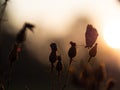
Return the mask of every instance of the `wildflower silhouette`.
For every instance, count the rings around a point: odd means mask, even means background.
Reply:
[[[92,26],[93,25],[88,24],[86,29],[85,36],[86,44],[85,48],[89,48],[88,49],[92,47],[96,40],[98,36],[97,30]]]
[[[52,43],[50,44],[51,52],[49,56],[49,60],[51,64],[51,89],[54,90],[55,86],[54,85],[54,79],[55,79],[53,75],[53,70],[55,67],[55,65],[54,65],[56,62],[58,58],[57,53],[57,47],[56,43]]]
[[[61,90],[61,83],[64,83],[62,82],[61,81],[62,77],[61,76],[61,72],[63,68],[62,59],[60,55],[58,56],[57,57],[56,70],[58,74],[58,79],[56,80],[57,82],[56,81],[58,88],[57,86],[57,90]]]
[[[33,25],[29,23],[25,23],[19,33],[17,34],[15,43],[14,44],[12,48],[12,49],[9,54],[8,59],[10,63],[10,72],[8,73],[10,73],[8,82],[6,83],[8,83],[7,90],[9,87],[10,81],[12,72],[12,68],[13,64],[16,60],[18,60],[19,55],[21,51],[21,47],[24,42],[25,42],[26,38],[26,32],[27,28],[31,30],[32,31],[33,31],[34,25]]]
[[[97,50],[97,43],[93,46],[95,47],[92,47],[89,51],[89,57],[88,62],[90,62],[91,58],[96,56]]]
[[[8,58],[10,62],[10,66],[11,68],[13,64],[17,59],[18,61],[18,56],[21,50],[21,48],[19,44],[15,43],[10,53]]]
[[[60,77],[60,73],[61,73],[63,67],[62,64],[61,60],[61,56],[58,56],[58,61],[56,65],[56,69],[58,72],[58,79]]]
[[[71,64],[73,60],[73,59],[76,55],[76,43],[75,43],[71,41],[70,42],[71,46],[68,52],[68,55],[70,59],[69,66],[69,68]]]
[[[8,58],[10,62],[10,66],[12,66],[12,65],[18,58],[18,56],[21,51],[21,46],[26,39],[26,29],[29,28],[32,32],[33,30],[34,25],[27,23],[24,24],[24,25],[18,34],[17,33],[16,40],[12,49],[10,52],[9,57]]]
[[[33,29],[35,26],[29,23],[25,23],[21,30],[20,31],[17,35],[16,39],[16,43],[21,44],[19,43],[23,43],[26,39],[26,32],[27,28],[33,32]]]
[[[56,54],[57,50],[57,46],[56,43],[52,43],[50,44],[51,50],[51,52],[49,56],[49,60],[51,64],[51,71],[52,73],[54,66],[55,68],[54,64],[57,60],[57,55]]]
[[[62,86],[62,90],[64,90],[66,87],[68,82],[70,71],[70,67],[74,57],[76,56],[76,43],[71,41],[70,40],[70,44],[71,46],[68,51],[68,55],[70,59],[67,73],[66,79],[63,87]]]

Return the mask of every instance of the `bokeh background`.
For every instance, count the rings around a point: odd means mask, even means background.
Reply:
[[[84,49],[85,43],[85,33],[87,24],[92,24],[97,30],[99,34],[99,36],[97,40],[98,46],[98,50],[97,55],[94,59],[93,57],[92,64],[96,60],[97,63],[101,62],[105,64],[107,70],[108,76],[116,80],[115,86],[112,90],[119,90],[120,88],[119,84],[120,82],[120,77],[119,79],[120,73],[119,74],[120,68],[120,49],[111,48],[106,42],[103,35],[106,26],[110,22],[119,22],[115,24],[119,26],[120,18],[120,5],[119,1],[115,0],[43,0],[9,0],[6,7],[5,11],[2,18],[3,18],[2,22],[0,24],[0,63],[1,77],[8,78],[8,69],[9,71],[8,62],[8,55],[15,40],[16,35],[22,27],[22,26],[25,22],[29,22],[35,25],[34,32],[34,34],[27,30],[27,39],[22,50],[22,52],[18,61],[14,64],[12,77],[11,81],[10,90],[24,90],[26,84],[30,89],[31,90],[40,90],[38,89],[50,90],[50,66],[49,57],[48,59],[50,52],[50,43],[55,42],[56,42],[58,46],[58,50],[61,55],[63,59],[63,63],[68,63],[68,59],[67,53],[70,46],[69,42],[72,41],[76,42],[77,46],[77,55],[74,59],[78,62],[77,63],[73,63],[73,67],[77,65],[79,66],[80,59],[81,60],[87,60],[88,58],[88,51],[85,47]],[[69,89],[67,90],[79,90],[79,88],[74,86],[71,83],[71,86],[67,88]],[[4,0],[0,0],[1,5],[0,8],[2,11],[2,5],[4,2]],[[120,28],[117,29],[120,30]]]

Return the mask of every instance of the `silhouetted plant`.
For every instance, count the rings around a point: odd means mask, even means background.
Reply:
[[[95,42],[98,36],[97,30],[92,26],[93,25],[88,24],[86,30],[85,36],[86,40],[86,44],[85,48],[91,48],[89,51],[89,56],[90,56],[88,60],[89,63],[91,58],[96,56],[97,52],[97,42],[93,47],[93,45]],[[80,79],[79,77],[81,85],[83,85],[86,90],[93,90],[91,89],[95,90],[96,86],[94,85],[97,84],[93,82],[95,82],[95,78],[93,69],[91,68],[90,70],[90,66],[86,64],[83,69],[83,70],[80,74]],[[70,40],[70,44],[71,46],[68,51],[68,55],[70,59],[68,69],[66,76],[66,79],[64,84],[62,88],[62,90],[64,90],[67,85],[69,77],[70,72],[69,72],[72,61],[73,63],[73,58],[75,57],[77,52],[76,51],[76,43],[71,41]],[[53,42],[50,46],[53,44],[53,47],[51,47],[52,52],[51,53],[49,57],[50,63],[51,61],[52,69],[54,65],[53,63],[55,63],[58,58],[55,57],[57,57],[56,53],[57,49],[57,45],[54,43]],[[61,62],[58,61],[56,68],[59,73],[59,70],[62,70],[58,68],[59,63],[62,67]]]
[[[70,67],[71,63],[72,63],[73,59],[76,55],[76,43],[71,41],[70,42],[71,46],[68,52],[68,55],[70,59],[69,63],[69,67]],[[69,69],[69,68],[68,68],[68,69]]]
[[[96,56],[97,52],[97,42],[89,51],[89,56],[90,56],[88,60],[89,63],[91,59],[91,58]]]
[[[88,24],[86,30],[85,36],[86,44],[85,48],[89,48],[88,49],[92,47],[96,40],[98,36],[97,30],[90,24]]]
[[[63,68],[63,66],[61,60],[61,56],[58,56],[58,61],[56,65],[56,69],[58,72],[58,79],[60,76],[60,74]]]
[[[63,64],[62,63],[62,59],[60,55],[57,56],[57,57],[56,70],[58,74],[58,77],[57,82],[56,82],[58,87],[57,90],[61,90],[61,83],[64,83],[62,82],[61,82],[62,76],[61,78],[62,74]]]
[[[91,64],[87,63],[83,63],[82,67],[82,71],[79,72],[79,76],[77,76],[73,74],[72,78],[73,78],[74,83],[78,85],[80,88],[84,88],[86,90],[100,90],[101,83],[105,82],[106,78],[106,73],[107,73],[105,69],[106,69],[104,64],[99,63],[99,65],[95,67],[94,68]],[[91,59],[91,58],[96,56],[97,52],[97,42],[93,47],[93,45],[95,42],[98,36],[98,34],[95,28],[94,29],[92,25],[88,25],[87,28],[86,35],[85,33],[86,37],[86,46],[84,47],[88,48],[92,48],[89,51],[89,56],[90,56],[88,60],[89,63]],[[76,43],[75,43],[71,41],[71,43],[70,41],[71,46],[68,52],[68,55],[70,59],[69,66],[69,68],[67,69],[69,69],[72,62],[74,57],[76,56]],[[111,90],[114,85],[114,82],[112,81],[111,80],[107,86],[107,89],[105,90]],[[63,87],[62,86],[62,90],[64,90],[67,85],[68,76],[69,74],[69,70],[68,71],[67,78]]]
[[[50,89],[54,90],[55,86],[54,87],[54,82],[55,78],[53,76],[53,69],[55,68],[55,64],[58,58],[57,53],[57,47],[56,43],[51,43],[50,45],[51,51],[49,56],[49,60],[51,64],[51,77],[52,81],[51,82],[51,86],[52,88]]]
[[[10,66],[11,68],[13,64],[17,59],[18,61],[18,56],[21,50],[21,48],[19,44],[15,43],[10,53],[8,58],[10,62]]]
[[[21,51],[21,46],[26,39],[26,29],[28,28],[32,31],[33,31],[34,25],[33,25],[29,23],[25,23],[19,33],[18,34],[17,33],[16,40],[12,49],[10,52],[9,57],[8,58],[10,62],[10,66],[12,66],[12,65],[18,58],[18,56]]]
[[[51,52],[49,56],[49,60],[51,64],[51,71],[52,73],[54,66],[55,68],[54,64],[57,60],[57,56],[56,51],[57,53],[57,47],[56,43],[52,43],[50,44],[51,50]]]
[[[21,44],[26,40],[26,32],[27,28],[33,32],[33,28],[36,27],[34,25],[29,23],[25,23],[19,33],[17,34],[16,39],[16,43]]]
[[[12,49],[9,54],[8,59],[10,62],[10,73],[9,71],[10,75],[9,78],[11,78],[12,71],[12,67],[14,62],[19,59],[18,56],[19,58],[19,53],[20,53],[22,48],[22,44],[26,41],[26,32],[27,28],[31,30],[32,32],[33,30],[33,29],[35,26],[34,25],[29,23],[25,23],[19,33],[17,34],[16,39],[16,40],[13,47],[12,48]],[[10,80],[8,80],[8,86],[7,86],[9,89]]]
[[[70,42],[71,47],[69,48],[68,53],[69,59],[70,59],[67,73],[65,82],[63,88],[62,86],[62,90],[64,90],[66,88],[68,81],[70,72],[70,68],[71,64],[73,61],[73,59],[76,55],[76,43],[71,41]]]

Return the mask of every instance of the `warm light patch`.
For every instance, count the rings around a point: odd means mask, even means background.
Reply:
[[[120,48],[120,21],[117,21],[115,20],[110,22],[105,26],[104,30],[103,34],[104,32],[104,38],[107,44],[113,48]]]

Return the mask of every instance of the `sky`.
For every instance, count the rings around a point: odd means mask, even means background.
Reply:
[[[111,27],[111,22],[116,24],[117,21],[117,26],[119,29],[119,22],[120,16],[119,18],[120,13],[119,9],[120,7],[117,1],[115,0],[98,0],[100,1],[92,0],[62,0],[58,1],[54,0],[48,1],[50,0],[34,0],[36,1],[30,0],[12,0],[8,2],[8,5],[6,9],[6,15],[9,20],[8,21],[8,26],[9,26],[15,29],[11,30],[7,30],[9,33],[14,35],[19,31],[22,26],[24,22],[30,22],[36,25],[36,27],[34,31],[34,34],[30,34],[32,33],[28,32],[28,37],[29,35],[28,41],[25,43],[30,43],[26,45],[29,50],[34,51],[35,55],[39,54],[41,52],[36,52],[38,48],[42,48],[42,45],[43,47],[45,43],[49,43],[53,41],[55,40],[53,39],[62,39],[60,40],[65,42],[63,43],[67,43],[66,47],[67,45],[68,47],[68,41],[64,39],[66,39],[70,37],[72,35],[72,39],[79,44],[85,44],[84,37],[85,29],[87,24],[89,23],[93,24],[94,27],[96,27],[99,33],[99,40],[97,41],[103,42],[99,44],[101,44],[106,43],[103,37],[104,33],[104,29],[108,28],[109,23]],[[80,38],[82,39],[77,39]],[[81,32],[81,36],[80,34]]]
[[[50,46],[49,46],[51,42],[56,42],[58,46],[59,55],[60,54],[61,54],[64,61],[66,64],[68,59],[67,52],[70,46],[69,42],[74,41],[78,45],[77,50],[77,55],[75,58],[75,60],[87,59],[88,56],[87,49],[84,48],[85,44],[85,38],[84,36],[87,24],[92,24],[97,30],[99,34],[98,38],[96,42],[98,43],[98,50],[97,55],[94,59],[98,60],[98,62],[103,62],[105,63],[107,68],[108,68],[109,76],[119,80],[116,82],[120,82],[120,79],[118,79],[120,72],[119,74],[120,64],[120,59],[119,52],[120,54],[120,49],[116,49],[109,46],[105,38],[104,39],[104,34],[105,30],[114,29],[113,31],[118,30],[119,32],[120,26],[119,28],[120,18],[120,3],[116,0],[9,0],[6,7],[3,18],[5,18],[9,21],[5,22],[1,22],[1,31],[2,29],[1,36],[1,46],[4,47],[1,51],[1,55],[2,59],[7,59],[7,53],[9,52],[10,48],[14,42],[16,34],[17,34],[22,27],[22,26],[25,22],[29,22],[35,25],[34,32],[27,31],[27,39],[25,43],[24,42],[24,47],[22,55],[23,55],[23,59],[28,59],[25,61],[18,61],[17,65],[14,67],[16,67],[15,71],[13,75],[14,76],[13,83],[17,82],[18,86],[22,85],[26,82],[29,82],[30,78],[34,77],[32,80],[35,82],[37,80],[37,76],[40,80],[41,79],[43,78],[39,78],[39,75],[42,77],[48,77],[43,80],[47,81],[47,86],[49,86],[48,79],[49,81],[49,73],[48,75],[49,69],[47,68],[51,65],[50,64],[48,59],[50,51]],[[19,79],[18,78],[18,77],[22,78],[26,78],[28,79],[24,79],[27,81],[22,81],[22,79],[20,79],[21,83],[16,80],[15,78]],[[2,67],[6,67],[4,65],[7,61],[2,60],[3,65],[2,66]],[[118,90],[119,86],[116,85],[115,89],[113,90]],[[39,85],[34,84],[33,87],[38,87]],[[0,0],[2,4],[5,0]],[[24,74],[20,74],[24,76],[22,76],[18,75],[21,73],[26,73]],[[42,76],[39,71],[43,72]],[[31,76],[27,78],[28,75],[29,73],[30,75]],[[26,70],[22,70],[25,68],[26,66]],[[46,90],[50,90],[47,87]],[[39,87],[43,88],[42,85]],[[30,73],[32,72],[36,74],[34,74]],[[43,86],[46,84],[44,82]],[[84,46],[79,46],[79,45],[83,45]],[[22,68],[21,66],[20,64],[22,64]],[[31,69],[31,72],[30,71],[29,69]],[[33,83],[28,83],[31,84]]]

